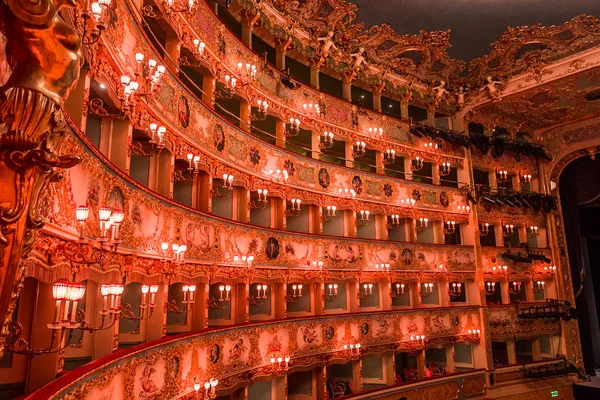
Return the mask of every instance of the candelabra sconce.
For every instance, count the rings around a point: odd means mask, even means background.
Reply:
[[[257,109],[256,113],[252,115],[252,120],[255,121],[262,121],[266,120],[268,113],[268,103],[266,100],[258,99],[257,102]]]
[[[90,10],[82,10],[79,15],[83,20],[83,32],[81,38],[83,46],[91,46],[98,42],[102,33],[106,27],[106,11],[111,4],[111,0],[100,0],[91,3]]]
[[[177,304],[177,302],[173,299],[166,303],[166,308],[168,312],[179,314],[185,314],[186,316],[184,321],[181,325],[187,325],[187,315],[193,308],[195,301],[195,297],[196,285],[183,285],[182,288],[183,295],[183,299],[181,305],[181,309]]]
[[[250,295],[247,299],[249,304],[252,305],[256,306],[260,306],[264,304],[266,299],[267,299],[266,293],[268,286],[265,284],[257,284],[256,287],[257,294],[254,296]]]
[[[290,364],[290,356],[286,355],[285,357],[279,357],[271,356],[270,360],[271,366],[271,374],[275,376],[285,376],[289,370]]]
[[[311,261],[313,262],[308,264],[311,265],[313,270],[323,270],[324,262],[322,261]]]
[[[388,149],[384,152],[383,153],[383,163],[384,165],[393,164],[395,161],[396,160],[395,151],[394,149]]]
[[[489,296],[490,296],[494,295],[496,290],[497,282],[486,281],[485,284],[486,295]]]
[[[289,177],[289,174],[287,170],[279,170],[281,169],[274,170],[271,169],[264,171],[265,175],[271,180],[277,182],[286,183]]]
[[[200,168],[200,157],[199,155],[195,155],[191,153],[187,154],[188,167],[187,169],[190,173],[190,180],[192,180],[198,175],[200,171],[199,166]]]
[[[557,267],[553,265],[551,266],[544,266],[544,272],[551,273],[555,273],[557,269]]]
[[[219,288],[219,292],[220,296],[218,300],[220,302],[229,301],[230,299],[231,290],[231,286],[229,285],[220,285]]]
[[[449,291],[449,295],[452,297],[456,297],[460,296],[463,292],[463,286],[461,282],[453,282],[450,284]]]
[[[121,306],[120,318],[125,319],[132,320],[137,322],[137,328],[132,332],[139,333],[141,321],[149,319],[152,315],[156,305],[155,302],[155,298],[159,288],[158,285],[142,285],[141,289],[142,297],[140,306],[139,316],[135,315],[130,304],[126,303]],[[148,295],[150,292],[150,300],[148,303]]]
[[[247,83],[256,79],[257,69],[255,65],[248,63],[246,63],[238,62],[237,67],[238,75],[243,78]]]
[[[285,215],[288,216],[299,216],[301,211],[301,199],[292,198],[291,201],[291,207],[287,208],[286,209]]]
[[[177,5],[174,0],[163,0],[162,2],[165,13],[167,16],[176,13],[190,13],[190,14],[194,12],[196,8],[198,3],[194,0],[188,0],[184,1],[182,6]]]
[[[480,236],[486,236],[489,234],[490,230],[490,224],[488,223],[481,223],[483,224],[479,224],[479,232]]]
[[[152,150],[147,154],[150,156],[155,155],[159,155],[162,150],[165,147],[166,143],[165,139],[166,129],[164,126],[159,126],[155,123],[151,123],[147,130],[150,136],[149,142],[152,146]]]
[[[290,294],[286,294],[286,302],[289,303],[298,303],[299,299],[302,298],[303,293],[302,295],[303,284],[293,284],[292,287],[293,292]]]
[[[538,280],[537,282],[536,280],[536,287],[535,285],[536,290],[540,291],[544,291],[546,282],[542,280]]]
[[[507,225],[503,225],[503,236],[505,237],[509,237],[513,236],[514,232],[514,225],[510,224],[505,224]]]
[[[503,183],[507,182],[508,178],[508,173],[506,170],[502,170],[500,171],[496,171],[496,177],[498,182]]]
[[[425,349],[426,345],[427,345],[428,341],[425,336],[426,335],[411,335],[409,339],[409,340],[408,344],[411,349],[417,351]]]
[[[161,248],[163,261],[171,261],[176,264],[180,264],[184,262],[185,253],[187,250],[187,245],[183,244],[181,245],[177,243],[171,243],[171,254],[169,254],[169,246],[168,242],[161,242]]]
[[[521,174],[521,181],[524,183],[531,183],[532,179],[532,175],[530,174]]]
[[[223,174],[222,178],[223,182],[222,186],[217,188],[213,187],[211,190],[211,197],[231,197],[233,193],[234,188],[233,186],[234,176],[229,174]]]
[[[82,300],[85,293],[85,286],[81,283],[75,282],[57,281],[52,288],[52,294],[55,301],[55,309],[53,321],[46,326],[52,332],[48,347],[38,349],[34,348],[22,337],[23,327],[19,322],[10,320],[5,326],[6,337],[5,348],[14,353],[32,357],[41,354],[47,354],[61,352],[68,346],[75,330],[93,332],[112,328],[119,317],[121,313],[120,299],[123,292],[123,284],[103,284],[100,291],[104,297],[104,307],[99,313],[101,317],[101,325],[93,326],[85,320],[85,312],[77,307],[78,303]],[[109,297],[111,307],[107,309]]]
[[[377,138],[382,138],[383,136],[383,128],[368,128],[368,134],[370,137]]]
[[[366,299],[370,298],[373,293],[373,284],[371,283],[364,283],[362,286],[362,290],[360,290],[360,283],[359,286],[359,290],[357,294],[358,299]]]
[[[323,297],[325,301],[330,302],[334,300],[338,297],[338,284],[328,284],[328,292],[324,293]]]
[[[461,205],[456,207],[459,213],[464,214],[468,214],[470,212],[471,208],[470,206],[466,205]]]
[[[338,194],[345,197],[353,199],[356,197],[356,191],[352,188],[338,188],[337,191]]]
[[[466,341],[473,342],[479,342],[480,340],[481,334],[481,330],[479,329],[468,329],[465,335],[464,333],[463,335]]]
[[[250,203],[250,209],[266,208],[268,204],[268,189],[264,189],[260,188],[257,190],[258,196],[257,200],[252,200]]]
[[[506,265],[503,265],[499,266],[494,266],[492,267],[492,271],[494,274],[503,275],[507,275],[508,273],[508,266]]]
[[[444,234],[449,235],[454,234],[456,231],[456,222],[454,221],[446,221],[443,226],[443,230]]]
[[[428,227],[428,218],[418,218],[420,219],[416,220],[416,228],[417,232],[421,232],[425,231]]]
[[[289,137],[295,137],[299,135],[300,131],[300,120],[296,118],[290,117],[290,119],[288,123],[286,123],[285,131],[285,135]]]
[[[433,291],[434,283],[430,283],[425,282],[421,283],[421,288],[420,293],[421,297],[427,297],[433,294]]]
[[[357,360],[360,358],[361,352],[360,353],[361,344],[359,343],[351,343],[349,344],[344,344],[342,349],[339,354],[341,358],[346,359],[353,360]]]
[[[357,226],[363,226],[367,224],[370,218],[370,211],[368,210],[360,210],[358,214],[357,212],[356,218],[356,222]]]
[[[379,271],[390,272],[391,265],[388,263],[382,263],[380,264],[375,264],[375,270]]]
[[[324,223],[331,222],[336,215],[336,212],[337,208],[334,204],[333,206],[330,205],[326,207],[326,213],[324,213],[321,217],[321,218]]]
[[[237,255],[233,257],[233,262],[237,265],[249,267],[251,267],[254,259],[253,255],[248,256],[244,255],[240,256]]]
[[[194,39],[193,42],[194,46],[193,50],[193,54],[196,58],[201,59],[204,57],[205,47],[205,43],[197,39]]]
[[[406,198],[408,199],[402,199],[400,200],[400,204],[401,206],[410,207],[414,207],[415,203],[416,205],[416,200],[414,199],[410,199]]]
[[[387,225],[386,224],[386,229],[391,230],[396,229],[401,226],[401,220],[400,215],[397,214],[388,216]]]
[[[437,143],[432,142],[428,142],[423,144],[425,149],[430,151],[434,150],[438,150],[439,146],[440,147]]]
[[[366,153],[366,143],[363,141],[357,141],[357,142],[353,144],[353,153],[354,157],[361,157],[365,155]]]
[[[202,396],[201,400],[211,400],[217,398],[216,389],[219,380],[212,378],[206,382],[202,385],[196,381],[194,384],[194,390],[196,393],[196,398],[200,400],[200,391],[202,387],[203,389]]]
[[[539,232],[539,228],[536,226],[530,226],[527,228],[527,232],[528,236],[532,237],[536,237],[537,236]]]
[[[305,114],[312,118],[314,118],[320,115],[321,115],[321,110],[319,104],[315,104],[309,103],[311,104],[303,104],[303,109]]]
[[[396,289],[392,290],[391,295],[392,298],[400,298],[404,296],[405,294],[405,284],[403,283],[397,283],[395,284],[395,288]]]
[[[76,210],[76,217],[79,227],[79,240],[76,242],[68,242],[64,245],[63,252],[66,258],[71,262],[76,264],[89,265],[96,264],[102,261],[106,248],[114,253],[121,242],[120,237],[120,227],[124,219],[124,213],[120,210],[111,211],[109,207],[104,206],[99,209],[100,236],[94,239],[100,244],[99,248],[94,247],[85,237],[85,224],[89,215],[89,208],[86,206],[79,206]]]
[[[232,99],[235,93],[237,85],[237,79],[228,74],[226,74],[224,78],[224,82],[222,87],[215,93],[215,97],[222,99]]]
[[[511,282],[509,286],[509,293],[515,295],[520,293],[522,288],[522,282],[514,281],[515,282]]]
[[[439,165],[439,172],[440,176],[447,176],[451,174],[451,164],[448,162],[443,162],[443,163]]]
[[[412,171],[420,171],[423,169],[424,165],[424,158],[423,158],[419,156],[415,157],[416,158],[412,160],[411,167]]]
[[[332,147],[334,143],[333,136],[334,138],[334,136],[333,132],[329,132],[325,131],[320,134],[320,138],[319,147],[322,149],[328,149]]]

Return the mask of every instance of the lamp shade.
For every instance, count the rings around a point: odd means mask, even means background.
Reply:
[[[89,208],[86,206],[78,206],[76,210],[76,218],[78,222],[85,222],[88,218],[89,212]]]
[[[68,283],[66,282],[61,281],[54,283],[54,284],[52,288],[53,296],[54,300],[66,300],[66,298],[68,287]]]
[[[110,208],[105,206],[104,206],[99,209],[99,219],[102,221],[107,221],[110,219],[111,213],[112,213]]]

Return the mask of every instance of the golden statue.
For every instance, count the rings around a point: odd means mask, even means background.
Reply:
[[[75,0],[9,0],[0,4],[1,30],[7,38],[7,53],[13,61],[14,69],[6,85],[0,88],[0,145],[23,150],[35,147],[35,143],[40,141],[42,135],[63,130],[61,110],[64,101],[78,82],[81,64],[83,59],[81,51],[81,39],[77,31],[59,16],[58,11],[64,7],[75,7]],[[18,143],[9,144],[9,136],[19,135]]]

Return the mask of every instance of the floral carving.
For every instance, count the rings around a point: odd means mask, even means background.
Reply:
[[[259,150],[255,147],[251,147],[249,153],[249,158],[252,164],[257,165],[259,164],[260,160],[260,154]]]

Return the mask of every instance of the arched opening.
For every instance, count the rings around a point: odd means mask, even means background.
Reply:
[[[582,157],[572,162],[565,168],[560,176],[559,183],[562,210],[574,292],[576,296],[576,306],[578,310],[578,319],[585,370],[588,374],[595,375],[595,369],[600,367],[600,329],[598,315],[600,308],[600,254],[600,178],[600,158]]]

